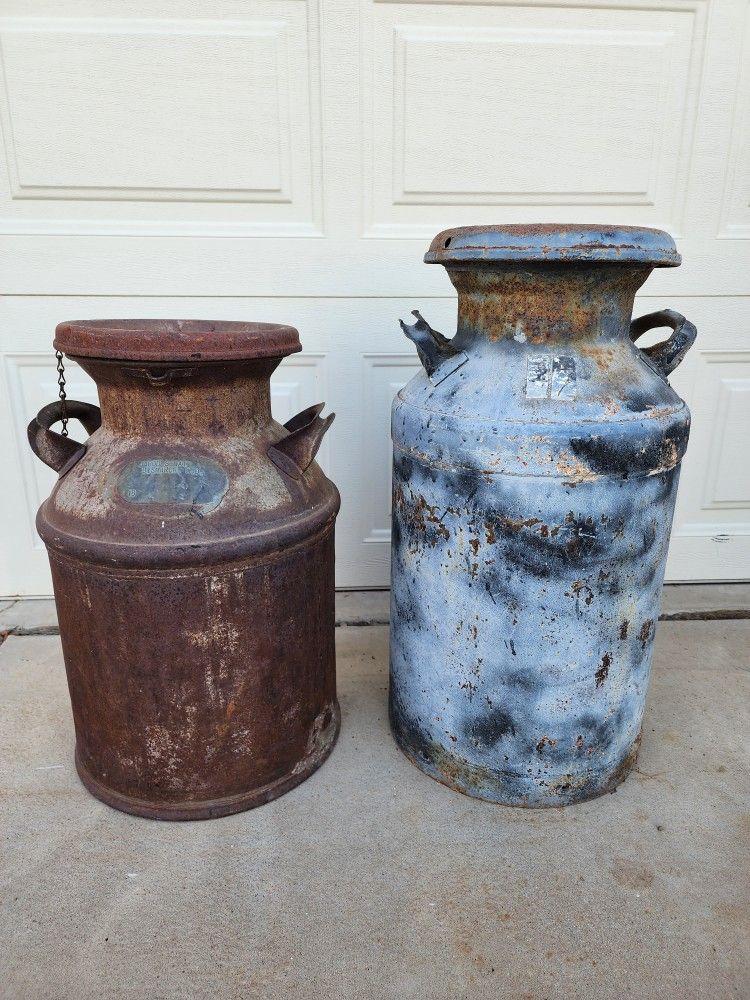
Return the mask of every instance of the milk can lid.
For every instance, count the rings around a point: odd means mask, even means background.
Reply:
[[[639,227],[565,224],[535,224],[462,227],[444,230],[433,239],[424,259],[426,263],[450,264],[464,261],[487,262],[503,261],[514,262],[563,262],[580,263],[591,262],[638,263],[656,266],[677,266],[682,262],[672,237],[664,231]]]
[[[65,321],[57,326],[54,347],[70,356],[118,360],[167,362],[244,360],[286,356],[301,350],[298,331],[290,326],[267,323],[155,319]]]

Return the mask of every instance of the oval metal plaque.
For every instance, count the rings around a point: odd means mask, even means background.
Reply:
[[[182,458],[153,457],[135,462],[125,467],[118,479],[118,493],[125,501],[137,504],[183,504],[198,508],[202,511],[210,510],[219,505],[229,486],[228,478],[223,469],[213,463]]]

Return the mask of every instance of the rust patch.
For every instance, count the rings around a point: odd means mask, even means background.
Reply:
[[[580,580],[576,580],[571,586],[570,591],[565,592],[566,597],[582,599],[585,604],[589,607],[593,602],[594,598],[594,594],[591,588]]]
[[[553,747],[557,745],[557,740],[548,736],[545,736],[540,739],[536,745],[536,749],[539,754],[543,753],[546,746]]]
[[[638,638],[644,650],[651,637],[653,628],[653,620],[649,619],[644,621],[638,635]]]
[[[465,788],[469,787],[486,785],[492,787],[496,782],[496,775],[489,769],[473,765],[452,754],[438,744],[431,742],[426,758],[438,773],[440,781],[453,789],[466,794]]]
[[[540,519],[535,517],[531,517],[526,519],[513,519],[505,517],[507,518],[500,518],[499,523],[504,527],[513,532],[519,532],[525,527],[532,527],[538,524],[542,523]]]
[[[595,266],[578,265],[575,269],[561,265],[530,264],[521,268],[512,263],[504,264],[497,262],[491,270],[483,268],[454,268],[448,263],[447,268],[459,296],[459,313],[462,323],[481,332],[492,341],[522,337],[523,342],[540,345],[568,340],[585,341],[597,327],[601,311],[601,271]],[[634,266],[623,270],[617,281],[608,283],[607,294],[616,298],[623,313],[629,313],[635,292],[651,268]]]
[[[558,473],[565,478],[565,485],[574,486],[584,482],[592,482],[600,478],[600,475],[595,472],[580,459],[565,451],[561,451],[555,466]]]
[[[602,658],[600,665],[595,674],[595,680],[597,688],[602,686],[607,678],[611,662],[611,657],[609,653],[606,653]]]

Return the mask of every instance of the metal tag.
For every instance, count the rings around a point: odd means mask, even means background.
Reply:
[[[469,360],[467,355],[463,352],[458,353],[450,356],[441,362],[428,377],[431,383],[436,386],[453,373]]]
[[[118,492],[123,499],[133,504],[183,504],[199,508],[203,511],[214,509],[220,503],[228,488],[229,482],[225,471],[213,463],[180,458],[153,457],[132,463],[123,470],[118,479]]]

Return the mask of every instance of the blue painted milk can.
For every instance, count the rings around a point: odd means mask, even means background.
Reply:
[[[419,315],[404,331],[416,345],[423,368],[398,395],[392,408],[393,496],[390,716],[395,740],[407,756],[428,775],[468,795],[516,806],[557,806],[588,799],[616,788],[636,762],[681,459],[688,442],[690,411],[667,381],[695,339],[694,325],[670,309],[631,320],[634,296],[654,267],[678,266],[681,259],[669,234],[647,228],[537,225],[462,228],[444,231],[434,239],[424,261],[444,265],[458,294],[458,328],[449,341]],[[654,346],[639,348],[636,342],[645,331],[669,326],[672,335]]]

